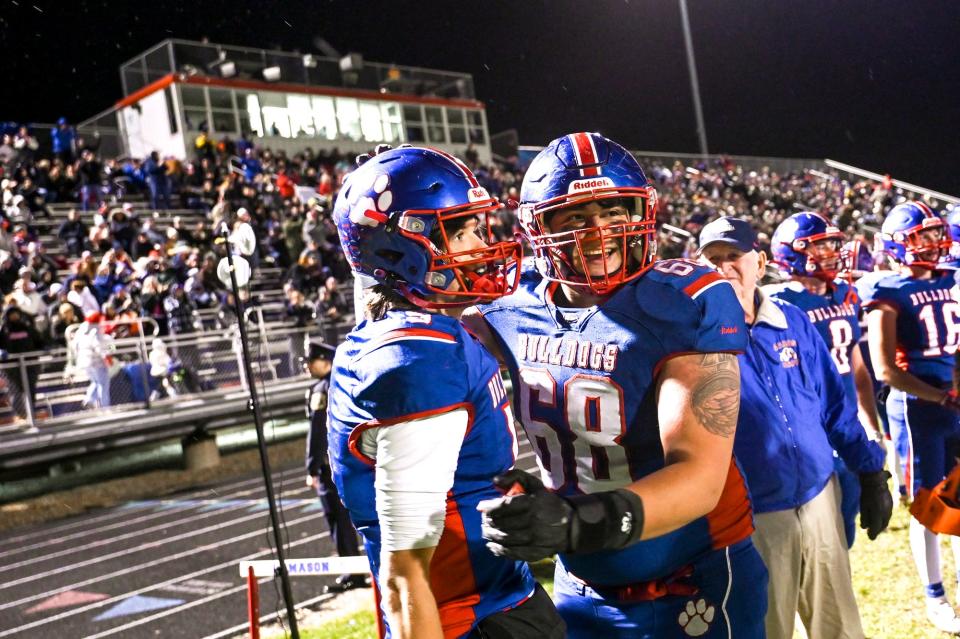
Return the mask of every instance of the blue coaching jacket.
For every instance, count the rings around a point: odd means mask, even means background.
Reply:
[[[852,471],[862,473],[882,470],[885,452],[880,444],[870,441],[858,421],[856,403],[847,393],[825,344],[803,311],[789,303],[773,299],[758,290],[758,308],[755,322],[749,329],[747,351],[739,357],[741,380],[741,403],[734,449],[746,477],[755,513],[771,512],[799,507],[820,493],[834,472],[833,453],[834,448]]]

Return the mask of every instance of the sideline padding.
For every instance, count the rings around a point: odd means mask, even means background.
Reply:
[[[291,577],[300,576],[336,575],[349,574],[365,574],[370,572],[370,565],[366,555],[340,557],[336,556],[317,558],[293,559],[286,559],[287,571]],[[279,570],[279,560],[251,560],[239,562],[240,577],[247,577],[249,568],[253,568],[255,577],[273,577],[277,575]]]

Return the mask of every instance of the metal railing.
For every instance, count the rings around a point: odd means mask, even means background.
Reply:
[[[960,198],[896,179],[891,179],[891,184],[895,187],[901,189],[906,192],[923,196],[932,200],[941,202],[945,204],[960,204]],[[850,181],[857,179],[867,179],[879,182],[883,182],[888,177],[883,175],[830,159],[826,159],[825,164],[832,169],[846,175]]]
[[[247,390],[249,383],[243,372],[239,334],[235,324],[223,330],[174,334],[156,338],[156,324],[148,317],[126,322],[137,326],[136,335],[114,340],[104,361],[78,367],[71,328],[67,349],[10,355],[0,366],[0,432],[26,429],[43,431],[45,427],[86,415],[123,409],[148,409],[182,401],[187,397],[218,396],[229,390]],[[258,384],[305,377],[298,361],[311,327],[294,327],[264,320],[262,313],[251,309],[257,328],[250,335],[254,383]],[[106,384],[106,392],[101,395],[96,386]],[[107,399],[102,406],[95,406],[100,397]]]
[[[339,58],[316,55],[175,39],[167,39],[122,64],[120,71],[124,94],[128,95],[170,73],[185,73],[220,77],[223,63],[232,63],[232,75],[263,80],[262,71],[268,67],[278,67],[280,81],[298,83],[313,86],[342,86],[361,89],[448,98],[475,99],[473,79],[470,74],[364,61],[357,69],[342,71]]]
[[[730,161],[745,170],[752,170],[756,171],[767,169],[779,173],[802,172],[808,169],[825,169],[827,166],[824,160],[807,158],[791,158],[764,156],[755,156],[724,154],[712,154],[705,157],[700,154],[641,150],[630,150],[645,169],[649,169],[651,164],[658,163],[668,167],[675,162],[680,162],[687,166],[695,166],[705,162],[711,165],[721,161]],[[543,147],[522,145],[518,147],[520,153],[521,165],[529,162]]]

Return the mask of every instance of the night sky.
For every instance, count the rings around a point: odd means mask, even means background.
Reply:
[[[0,120],[49,122],[64,114],[74,122],[90,116],[121,98],[118,65],[164,38],[171,37],[315,53],[314,38],[323,37],[340,52],[359,51],[367,60],[472,72],[479,100],[486,102],[491,133],[516,127],[522,144],[540,145],[561,134],[577,130],[597,130],[635,149],[696,153],[698,145],[677,0],[504,1],[280,2],[169,1],[57,2],[46,0],[0,0],[0,50],[4,60]],[[915,0],[688,0],[710,151],[750,155],[831,158],[960,196],[960,171],[955,164],[960,105],[960,2]]]

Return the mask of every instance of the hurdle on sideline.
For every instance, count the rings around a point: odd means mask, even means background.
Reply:
[[[370,572],[370,565],[366,556],[334,556],[317,558],[285,559],[288,574],[292,577],[340,575],[347,574],[364,574]],[[279,575],[279,560],[251,560],[239,562],[240,576],[247,579],[248,615],[251,639],[259,639],[259,587],[258,578],[275,577]],[[379,608],[379,595],[375,581],[372,580],[375,602],[375,615],[377,619],[378,635],[382,638],[386,635],[379,616],[376,612]]]

